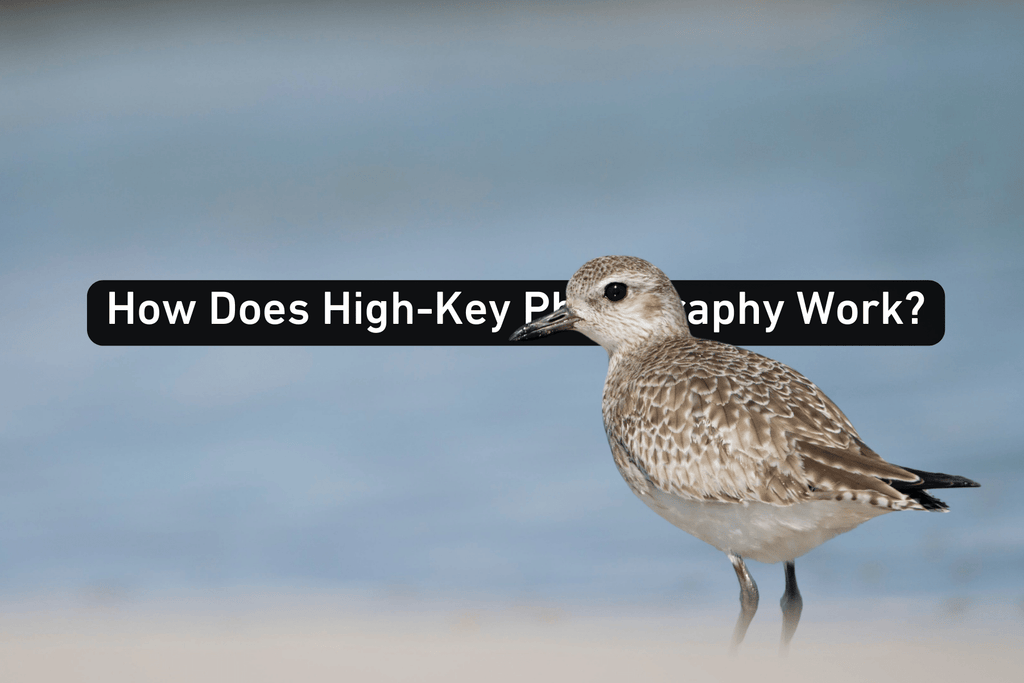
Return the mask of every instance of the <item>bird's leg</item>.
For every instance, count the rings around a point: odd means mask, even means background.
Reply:
[[[730,652],[734,653],[744,638],[750,623],[757,609],[759,598],[757,586],[748,571],[741,556],[730,553],[729,558],[732,563],[740,584],[740,595],[741,611],[734,629]]]
[[[784,566],[785,572],[785,592],[780,601],[783,615],[783,623],[780,650],[780,654],[785,655],[788,651],[789,644],[797,628],[802,612],[802,599],[797,584],[795,573],[795,561],[786,561]]]

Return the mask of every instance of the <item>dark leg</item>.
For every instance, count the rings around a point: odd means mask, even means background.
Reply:
[[[741,611],[735,626],[730,651],[734,653],[744,638],[750,623],[757,609],[759,598],[758,590],[756,584],[750,575],[741,557],[730,553],[729,558],[733,565],[741,588],[740,595]]]
[[[794,561],[786,561],[785,566],[785,592],[780,601],[783,615],[783,622],[780,653],[784,655],[788,652],[788,646],[797,628],[802,611],[802,599],[796,582]]]

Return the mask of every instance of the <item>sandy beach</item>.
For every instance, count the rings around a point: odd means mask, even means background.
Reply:
[[[776,655],[779,618],[772,609],[758,616],[738,656],[729,658],[726,649],[734,605],[685,615],[658,607],[628,606],[585,607],[535,603],[370,601],[329,595],[287,596],[262,594],[254,596],[210,597],[138,602],[102,598],[71,605],[35,600],[8,603],[0,620],[0,649],[5,681],[250,681],[518,681],[522,680],[769,681],[859,681],[870,678],[1017,681],[1024,658],[1024,617],[1018,605],[984,604],[959,614],[946,607],[902,602],[890,605],[892,619],[871,619],[865,608],[850,604],[829,606],[848,621],[805,621],[788,658]]]

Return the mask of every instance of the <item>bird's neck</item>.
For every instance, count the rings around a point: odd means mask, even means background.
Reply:
[[[662,344],[673,339],[690,339],[691,335],[684,327],[683,330],[657,330],[646,336],[633,339],[629,341],[624,341],[611,348],[605,347],[609,357],[609,374],[619,369],[623,364],[645,356],[654,347]]]

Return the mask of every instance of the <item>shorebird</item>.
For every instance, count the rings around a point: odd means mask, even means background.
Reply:
[[[632,491],[659,516],[727,554],[739,580],[741,610],[733,632],[731,651],[742,642],[759,603],[758,589],[743,560],[785,564],[785,591],[781,601],[783,620],[780,651],[786,653],[803,610],[795,573],[795,559],[828,540],[876,516],[899,510],[947,511],[947,505],[926,492],[930,489],[980,486],[967,478],[894,466],[868,447],[844,414],[814,383],[784,364],[745,349],[691,336],[680,296],[664,273],[643,259],[610,255],[586,262],[569,280],[564,307],[521,327],[509,337],[516,342],[569,330],[581,332],[608,351],[609,363],[603,395],[604,426],[616,466]]]

